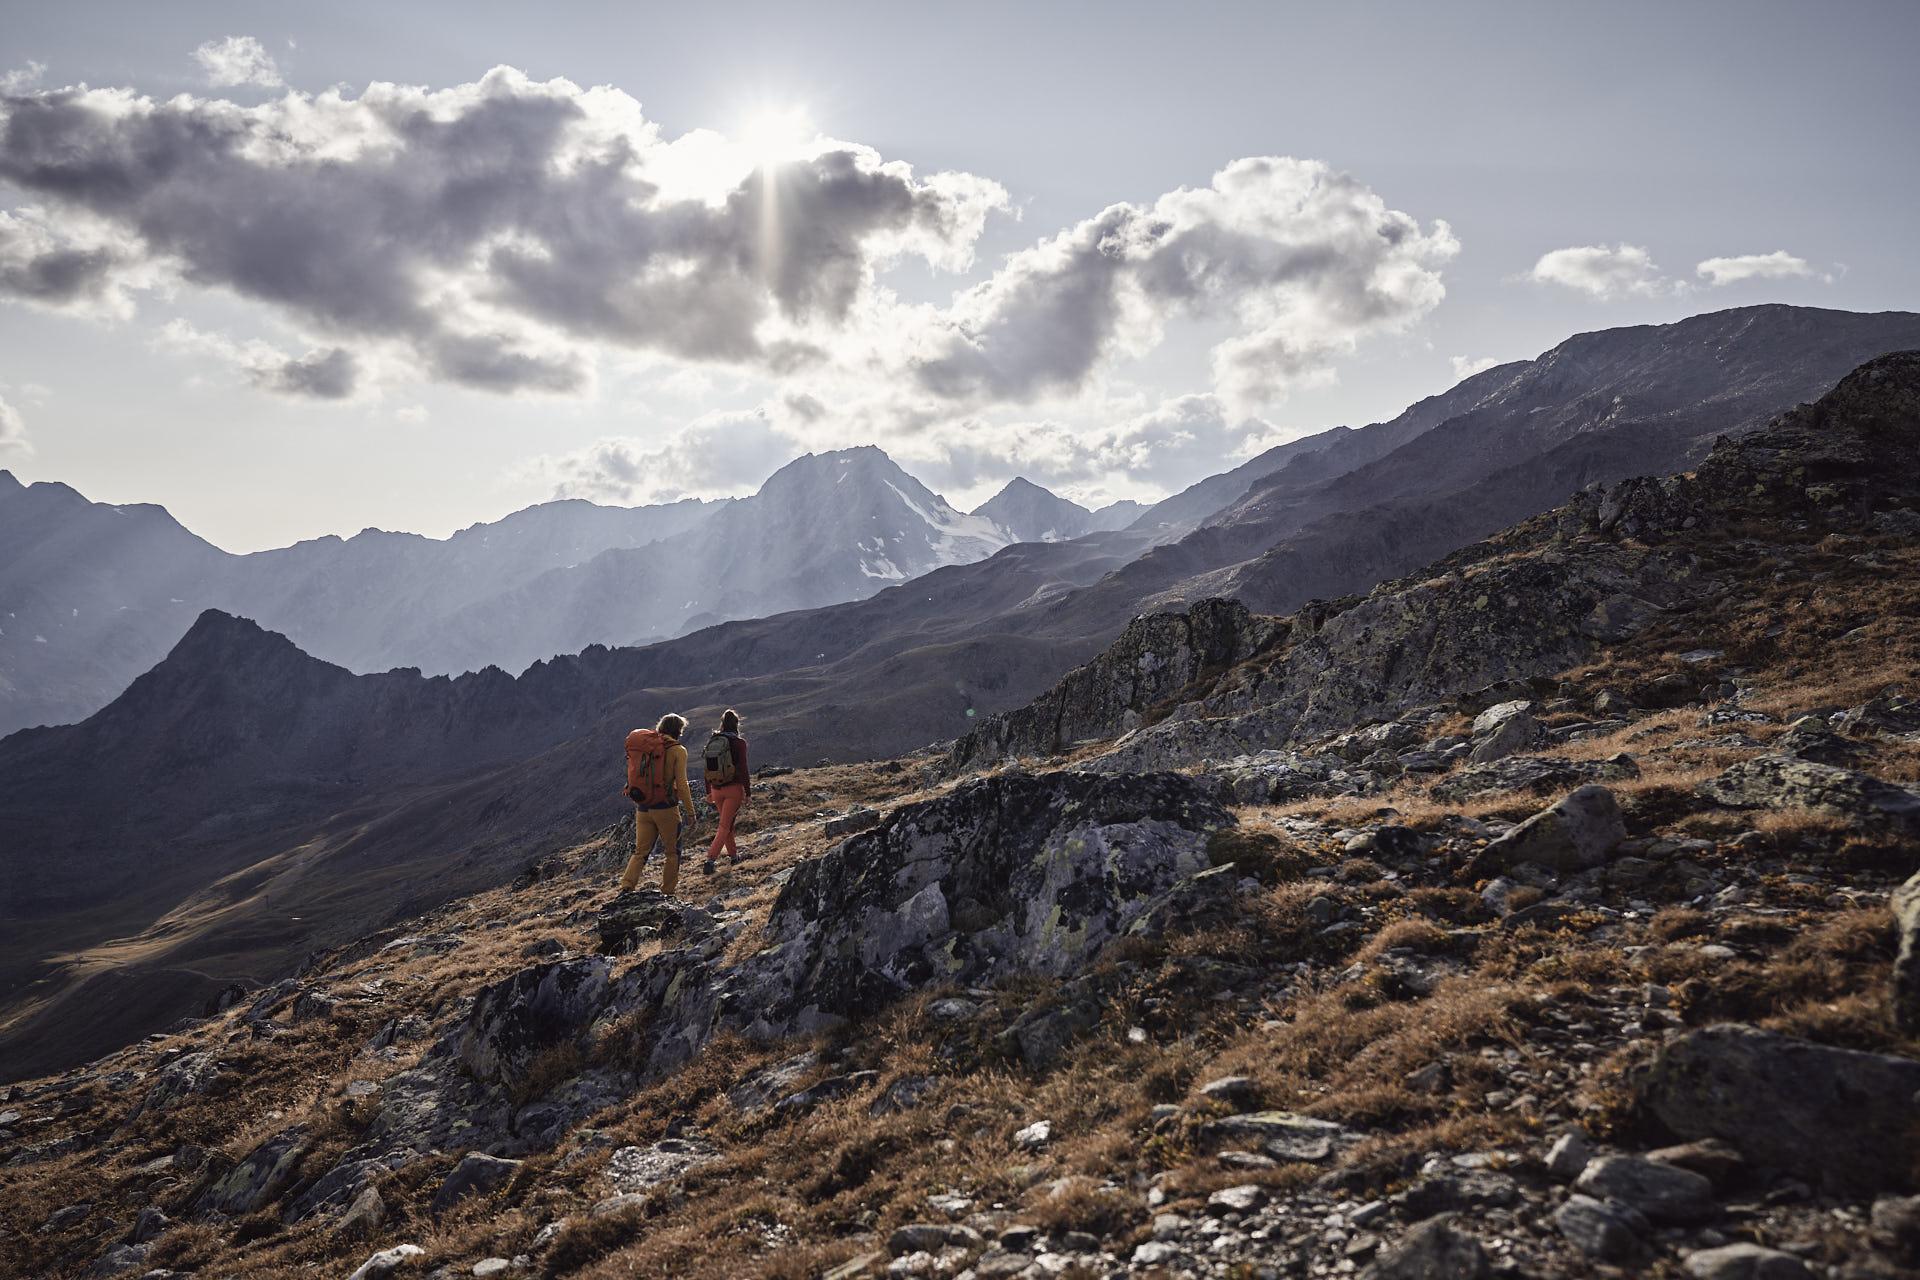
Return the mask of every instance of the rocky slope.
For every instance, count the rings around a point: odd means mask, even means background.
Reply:
[[[1138,558],[1055,608],[1055,628],[1209,596],[1233,596],[1260,612],[1291,612],[1311,599],[1335,597],[1399,575],[1559,503],[1580,487],[1691,466],[1718,435],[1756,428],[1785,407],[1823,394],[1853,367],[1883,352],[1920,346],[1920,316],[1899,312],[1868,315],[1760,305],[1701,315],[1668,325],[1627,327],[1577,335],[1535,359],[1489,369],[1391,422],[1350,433],[1254,478],[1242,497],[1214,511],[1190,534]]]
[[[1693,474],[1606,485],[1400,582],[1280,620],[1224,604],[1137,625],[1114,651],[948,757],[785,773],[759,780],[740,866],[691,882],[688,900],[609,892],[631,827],[557,847],[517,879],[314,956],[297,978],[226,996],[220,1010],[80,1068],[0,1091],[0,1248],[23,1274],[394,1275],[1510,1276],[1895,1277],[1920,1265],[1911,1097],[1920,1086],[1920,640],[1920,352],[1870,362],[1820,401],[1717,447]]]
[[[500,882],[519,862],[605,810],[609,742],[671,707],[703,721],[727,704],[747,708],[760,761],[888,757],[969,730],[981,716],[1029,702],[1119,633],[1157,579],[1137,578],[1127,562],[1161,533],[1136,531],[1009,547],[984,561],[939,569],[859,602],[722,625],[641,649],[598,648],[536,664],[516,680],[494,669],[448,681],[396,671],[340,690],[320,675],[250,689],[248,681],[280,660],[272,636],[216,618],[208,624],[259,661],[230,656],[221,645],[183,647],[156,688],[170,697],[134,697],[91,724],[17,735],[0,745],[0,878],[15,889],[0,936],[0,1053],[23,1071],[61,1067],[170,1022],[230,979],[269,980],[319,948],[428,904]],[[1576,338],[1538,361],[1488,371],[1382,425],[1286,445],[1267,456],[1276,492],[1312,493],[1438,432],[1507,439],[1534,418],[1551,418],[1617,468],[1621,436],[1584,378],[1618,389],[1643,370],[1649,382],[1631,403],[1666,406],[1661,439],[1692,439],[1687,404],[1718,421],[1750,411],[1789,386],[1817,386],[1841,352],[1875,344],[1915,319],[1752,307],[1673,325]],[[1313,605],[1257,636],[1208,638],[1197,665],[1181,657],[1136,677],[1123,697],[1038,716],[1053,736],[1019,739],[1013,749],[1039,752],[1130,728],[1143,705],[1289,634],[1328,627],[1324,660],[1337,666],[1370,634],[1374,612]],[[1384,508],[1352,523],[1313,526],[1334,541],[1298,580],[1357,590],[1408,565],[1398,516]],[[1581,591],[1642,597],[1648,608],[1688,588],[1671,553],[1597,552]],[[1271,747],[1196,711],[1173,727],[1134,741],[1106,767]],[[647,603],[632,584],[530,602],[508,621],[534,630],[578,624],[567,599],[620,611]],[[1600,616],[1576,636],[1505,636],[1535,663],[1566,659],[1610,632]],[[98,762],[137,742],[146,772],[112,804],[99,803]],[[738,554],[797,565],[811,544],[796,534],[778,551],[756,541],[785,527],[754,518],[735,529]],[[255,740],[213,724],[229,705],[295,727]],[[1298,686],[1290,695],[1336,715],[1368,713],[1356,692]],[[1214,564],[1212,527],[1153,552]],[[792,469],[802,489],[841,488],[829,457]],[[92,873],[100,849],[112,866],[153,868],[148,878]],[[1564,480],[1561,498],[1588,474],[1578,467],[1529,473]],[[1459,593],[1432,589],[1452,628],[1460,619]],[[1462,655],[1492,680],[1503,650]],[[1406,646],[1428,644],[1416,625],[1385,619]],[[1366,678],[1396,688],[1401,669],[1381,659]],[[1412,671],[1420,690],[1459,672]],[[1437,547],[1465,540],[1469,530],[1447,523]],[[1165,736],[1216,734],[1172,752]],[[1395,608],[1428,609],[1417,591]],[[1274,711],[1244,708],[1250,727]],[[821,496],[782,509],[834,505]],[[1252,463],[1232,483],[1259,480]],[[1787,373],[1766,373],[1769,352]]]

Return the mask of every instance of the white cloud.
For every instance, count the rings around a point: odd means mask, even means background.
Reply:
[[[195,49],[192,55],[202,68],[210,85],[217,87],[237,87],[246,86],[273,88],[282,86],[284,81],[274,60],[259,40],[251,36],[229,36],[221,40],[208,42]]]
[[[353,353],[341,347],[314,348],[299,356],[292,356],[259,339],[239,343],[221,334],[202,331],[177,318],[161,328],[159,345],[176,351],[212,357],[238,369],[248,383],[258,389],[294,397],[324,400],[345,400],[354,395],[360,382],[360,363]]]
[[[1803,259],[1780,250],[1771,253],[1709,258],[1697,264],[1696,273],[1705,279],[1709,286],[1715,287],[1757,279],[1816,278],[1831,284],[1832,276],[1818,272]]]
[[[1080,426],[1053,420],[997,422],[972,418],[940,433],[928,433],[906,441],[898,456],[903,465],[939,489],[970,490],[1017,473],[1049,488],[1095,494],[1175,491],[1292,436],[1260,418],[1234,415],[1226,399],[1210,393],[1174,397],[1105,426]]]
[[[1672,287],[1643,247],[1621,243],[1614,246],[1579,246],[1554,250],[1542,255],[1526,277],[1534,282],[1563,286],[1602,299],[1624,296],[1653,296]]]
[[[1212,349],[1215,389],[1241,404],[1258,404],[1329,376],[1333,359],[1350,352],[1367,335],[1405,329],[1445,297],[1439,270],[1460,248],[1444,221],[1425,228],[1350,176],[1313,160],[1256,156],[1232,162],[1203,189],[1179,188],[1145,207],[1121,203],[1010,258],[991,279],[960,296],[913,365],[922,388],[944,400],[1029,402],[1045,394],[1081,388],[1101,365],[1120,355],[1139,354],[1157,343],[1166,322],[1177,317],[1228,318],[1238,332]]]
[[[430,419],[430,412],[424,405],[414,404],[396,409],[393,415],[396,420],[412,425],[424,423]]]
[[[387,377],[502,393],[591,394],[603,364],[623,395],[764,404],[756,437],[768,456],[724,467],[695,449],[621,437],[530,465],[555,488],[622,497],[736,491],[799,450],[878,442],[902,459],[962,474],[1028,469],[1038,479],[1127,491],[1181,485],[1276,434],[1259,406],[1328,379],[1361,343],[1414,326],[1445,297],[1441,273],[1460,248],[1447,224],[1398,211],[1357,178],[1310,159],[1253,156],[1226,164],[1206,185],[1107,208],[1009,256],[944,303],[901,300],[884,273],[906,259],[952,275],[970,269],[987,218],[1014,208],[997,182],[966,173],[922,173],[859,144],[815,136],[775,165],[710,129],[670,137],[624,92],[500,69],[445,90],[377,83],[360,93],[291,91],[256,105],[184,94],[160,102],[127,89],[76,88],[0,99],[0,182],[46,204],[0,213],[0,297],[125,317],[145,293],[203,289],[254,307],[313,346],[302,355],[169,324],[161,341],[190,355],[220,359],[262,389],[334,399],[374,392]],[[1192,394],[1154,405],[1120,371],[1177,324],[1205,325],[1214,344]]]
[[[1449,358],[1453,375],[1458,382],[1503,363],[1495,357],[1469,358],[1463,355],[1454,355]]]
[[[557,79],[539,84],[505,67],[445,91],[376,83],[359,96],[290,93],[255,107],[183,95],[161,102],[123,90],[76,89],[0,100],[0,180],[57,204],[62,217],[90,218],[119,232],[122,253],[50,282],[0,280],[0,292],[54,303],[121,286],[123,261],[254,302],[339,345],[380,346],[408,355],[419,375],[487,391],[585,392],[593,353],[605,346],[785,374],[825,359],[832,334],[873,291],[876,271],[903,255],[949,270],[967,265],[986,216],[1008,203],[999,185],[964,173],[923,176],[862,146],[817,140],[810,153],[783,165],[754,167],[738,149],[667,142],[626,93]],[[37,247],[24,258],[30,274],[53,250]]]
[[[603,503],[625,505],[673,501],[684,497],[729,497],[752,491],[779,467],[805,451],[800,441],[777,425],[765,409],[704,414],[664,441],[657,437],[609,437],[570,453],[532,457],[517,470],[519,475],[550,486],[554,498],[582,498]]]
[[[0,94],[14,94],[26,92],[39,84],[48,68],[44,62],[29,59],[23,67],[10,69],[0,74]]]
[[[0,457],[12,456],[21,457],[30,456],[33,452],[25,421],[19,411],[5,400],[0,398]]]

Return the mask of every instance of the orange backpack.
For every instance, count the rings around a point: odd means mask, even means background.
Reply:
[[[640,808],[672,807],[672,780],[668,777],[667,752],[672,743],[664,734],[652,729],[635,729],[628,734],[625,741],[627,761],[627,795]]]

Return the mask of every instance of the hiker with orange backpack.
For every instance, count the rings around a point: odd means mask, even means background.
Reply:
[[[622,893],[633,890],[657,840],[665,852],[660,892],[672,896],[678,880],[682,826],[690,833],[697,821],[687,777],[688,750],[678,742],[687,725],[684,717],[670,713],[660,718],[655,730],[635,729],[626,736],[627,776],[626,796],[636,805],[636,846],[619,883]]]
[[[724,850],[734,866],[739,860],[735,837],[735,818],[749,796],[751,783],[747,754],[747,740],[739,734],[740,718],[738,712],[728,708],[721,717],[718,729],[711,735],[703,751],[704,779],[708,798],[718,812],[718,826],[702,866],[703,875],[715,870],[717,856]]]

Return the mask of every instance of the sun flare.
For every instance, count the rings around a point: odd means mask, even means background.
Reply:
[[[817,135],[805,107],[789,106],[782,108],[761,110],[748,117],[739,131],[736,142],[758,168],[770,167],[801,158]]]

